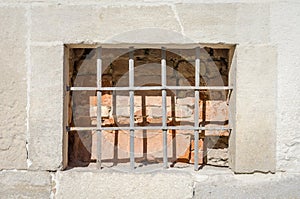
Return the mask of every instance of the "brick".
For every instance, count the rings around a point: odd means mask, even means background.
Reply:
[[[122,162],[121,160],[126,161],[129,156],[129,152],[130,150],[129,145],[130,139],[130,135],[129,131],[125,131],[121,130],[123,131],[118,131],[118,133],[110,131],[103,131],[102,152],[103,160],[107,160],[109,162],[107,166],[111,165],[115,160],[116,156]],[[163,157],[163,149],[162,140],[163,138],[162,131],[154,130],[148,130],[145,132],[137,130],[134,137],[135,153],[135,158],[142,158],[143,156],[144,148],[147,147],[147,157],[151,161],[156,161],[161,162],[161,158]],[[170,131],[168,133],[167,139],[168,147],[168,157],[174,161],[178,158],[184,155],[190,145],[190,135],[185,135],[175,134],[175,138]],[[96,158],[97,140],[96,134],[93,134],[92,158]],[[144,135],[147,137],[147,142],[146,146],[144,147],[143,139]]]
[[[217,100],[212,100],[210,101],[206,101],[206,105],[205,109],[206,119],[208,121],[224,121],[228,120],[229,111],[228,108],[229,108],[226,102],[227,101]],[[199,117],[203,114],[203,110],[200,109],[200,113]],[[201,105],[200,107],[202,108]]]
[[[101,106],[101,117],[109,117],[111,112],[111,107],[105,106]],[[90,117],[97,117],[97,106],[92,106],[94,107],[90,107],[89,112]]]
[[[111,106],[112,104],[112,95],[108,94],[104,94],[103,96],[102,94],[101,101],[101,105],[106,106]],[[90,96],[89,98],[90,106],[97,106],[97,96]]]
[[[201,164],[199,165],[203,164],[203,154],[204,156],[203,151],[199,151],[198,154],[198,164]],[[195,162],[195,151],[191,151],[191,157],[189,162],[190,164],[194,164]]]
[[[200,139],[198,142],[199,151],[198,152],[198,164],[202,164],[203,162],[203,156],[207,155],[205,153],[204,155],[203,147],[204,147],[203,143],[203,139]],[[192,165],[195,161],[195,152],[194,148],[195,150],[194,146],[195,142],[194,144],[195,141],[193,140],[191,141],[190,154],[190,162]]]
[[[162,97],[160,96],[146,96],[146,106],[151,107],[157,106],[158,107],[162,106]],[[169,96],[167,96],[166,100],[167,106],[171,106],[171,97]]]
[[[3,56],[1,56],[1,64],[0,71],[1,75],[0,86],[0,93],[1,97],[0,104],[0,165],[0,169],[23,169],[27,168],[26,161],[26,114],[27,98],[26,93],[27,89],[26,74],[27,73],[25,52],[26,48],[26,34],[27,30],[26,25],[25,9],[18,7],[11,8],[7,7],[0,7],[0,19],[1,17],[0,29],[3,30],[0,36],[1,41],[0,46]]]
[[[152,107],[150,108],[149,109],[149,116],[153,118],[157,118],[162,117],[162,107]]]
[[[174,117],[177,118],[189,118],[193,113],[193,108],[191,108],[186,105],[176,105],[175,108]],[[168,116],[172,116],[172,113],[170,109],[168,109]]]
[[[195,98],[193,97],[185,97],[183,98],[177,98],[176,100],[176,104],[183,105],[193,105],[195,101]]]

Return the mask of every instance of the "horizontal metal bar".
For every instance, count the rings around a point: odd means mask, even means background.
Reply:
[[[73,91],[98,91],[96,90],[103,91],[124,91],[135,90],[133,91],[142,90],[165,90],[163,89],[170,90],[231,90],[234,88],[231,86],[188,86],[168,86],[164,87],[160,86],[147,86],[143,87],[99,87],[101,88],[93,87],[70,87],[70,90]]]
[[[65,44],[69,47],[72,48],[95,48],[100,47],[105,48],[126,49],[130,50],[129,49],[130,47],[134,47],[135,49],[144,48],[148,49],[150,48],[159,49],[163,46],[168,49],[181,49],[179,50],[186,49],[192,49],[198,47],[202,47],[200,48],[207,47],[219,49],[230,49],[236,46],[238,44],[228,43],[198,43],[194,42],[174,43],[154,43],[156,44],[150,43],[143,43],[145,42],[139,43],[121,43],[119,42],[115,43],[111,42],[113,43],[109,43],[89,44]]]
[[[95,127],[71,127],[67,130],[72,131],[87,131],[92,130],[90,131],[103,130],[160,130],[164,129],[162,126],[138,126],[132,127],[127,126],[123,127],[103,127],[99,128]],[[203,127],[185,126],[167,126],[165,129],[168,130],[197,130],[201,131],[202,130],[211,131],[215,130],[222,131],[227,131],[231,130],[231,128],[223,127]]]

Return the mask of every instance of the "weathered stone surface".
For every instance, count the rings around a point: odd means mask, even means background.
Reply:
[[[51,185],[50,174],[47,172],[20,171],[19,171],[0,171],[0,192],[1,198],[50,198]]]
[[[235,41],[234,36],[235,32],[236,6],[233,4],[225,4],[219,3],[221,4],[177,4],[176,7],[180,20],[183,26],[184,32],[186,36],[196,41],[217,42],[223,41],[230,42]]]
[[[246,3],[236,4],[237,9],[236,12],[236,26],[234,31],[236,35],[235,43],[268,43],[270,40],[269,34],[270,36],[270,4],[264,3],[258,2],[260,3],[254,3],[248,4]]]
[[[100,0],[86,0],[84,3],[89,4],[108,5],[115,6],[113,5],[118,5],[122,6],[122,5],[135,3],[142,4],[146,5],[150,3],[153,4],[162,3],[161,1],[157,0],[146,0],[148,1],[142,0],[115,0],[117,1],[104,0],[98,1]],[[46,4],[44,3],[56,5],[57,4],[57,0],[2,0],[3,3],[35,3]],[[229,3],[250,3],[248,2],[255,3],[261,3],[261,1],[259,0],[250,0],[252,1],[246,0],[223,0],[224,2]],[[59,3],[63,5],[76,4],[82,5],[83,3],[81,0],[60,0]],[[208,3],[206,4],[212,3],[216,3],[215,1],[199,0],[192,0],[188,2],[203,3]],[[185,3],[185,0],[170,0],[165,4],[174,3]],[[273,0],[264,0],[264,3],[273,2],[275,1]]]
[[[300,63],[300,55],[299,57],[300,47],[299,43],[300,35],[300,31],[298,23],[300,20],[300,13],[299,15],[300,3],[297,1],[288,1],[286,2],[274,3],[271,7],[271,42],[277,46],[278,75],[277,86],[277,147],[277,170],[286,171],[300,172],[300,138],[298,129],[300,128],[299,117],[300,119],[300,83],[299,79],[300,69],[299,65]]]
[[[0,79],[0,149],[0,169],[22,169],[27,168],[26,161],[26,105],[27,101],[26,92],[27,88],[26,77],[26,60],[25,53],[26,35],[27,29],[25,23],[26,20],[25,15],[25,9],[21,8],[16,8],[0,7],[0,16],[1,20],[0,25],[0,29],[3,30],[0,36],[0,47],[2,55],[0,59],[1,64],[0,69],[1,78]]]
[[[57,198],[94,198],[94,196],[108,198],[181,198],[192,198],[193,190],[193,181],[192,176],[187,173],[178,171],[179,172],[158,172],[138,174],[132,173],[110,172],[102,171],[104,172],[91,172],[69,171],[57,172],[57,180],[60,182],[56,194]],[[85,186],[87,182],[90,186]]]
[[[223,199],[224,198],[298,198],[300,194],[300,178],[299,174],[269,174],[239,175],[233,176],[235,175],[225,174],[223,171],[223,175],[199,175],[196,177],[195,190],[195,198],[220,198],[221,195]],[[218,171],[211,171],[215,173]]]
[[[55,3],[58,1],[54,0],[2,0],[1,3],[11,4],[18,3],[29,3],[27,4],[34,3],[38,3],[36,2],[43,3]]]
[[[122,33],[139,29],[149,28],[170,29],[168,30],[178,31],[180,30],[179,25],[175,17],[173,12],[169,6],[148,6],[142,7],[132,6],[108,7],[82,6],[62,6],[34,7],[32,13],[32,41],[57,41],[70,42],[91,41],[89,42],[104,41],[110,39],[114,41],[121,39],[122,41],[127,40],[134,42],[135,39],[148,40],[147,34],[141,35],[138,37],[133,34],[126,35],[121,38],[118,35]],[[160,37],[152,37],[159,41]],[[154,31],[149,31],[148,29],[147,33],[154,33]],[[57,27],[58,23],[60,28],[49,28],[52,27]],[[163,38],[165,35],[161,35]]]
[[[211,165],[222,166],[228,166],[228,152],[227,148],[223,148],[225,149],[209,149],[207,155],[207,163]]]
[[[235,165],[233,166],[233,170],[238,173],[250,173],[255,171],[270,172],[268,171],[275,172],[276,160],[275,155],[276,147],[275,149],[276,139],[275,135],[276,127],[276,119],[275,121],[276,109],[275,103],[276,95],[276,77],[277,73],[276,62],[276,51],[274,47],[270,46],[259,46],[238,46],[237,51],[236,93],[236,118],[235,147]]]
[[[63,118],[63,50],[63,46],[47,47],[39,47],[31,47],[31,77],[30,100],[29,129],[30,133],[29,148],[29,159],[33,162],[29,169],[56,170],[61,166],[62,158],[62,152]]]
[[[205,3],[207,4],[176,4],[176,9],[183,27],[185,35],[195,41],[216,42],[243,43],[253,42],[254,43],[269,42],[269,28],[269,8],[268,4],[253,4],[255,3],[247,4],[237,3],[233,4],[220,2],[215,4]]]

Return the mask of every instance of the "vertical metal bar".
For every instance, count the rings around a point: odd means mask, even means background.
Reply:
[[[162,52],[161,67],[161,83],[163,88],[162,91],[162,121],[163,139],[163,162],[164,168],[168,168],[168,164],[167,149],[167,115],[166,106],[167,108],[166,99],[167,92],[166,89],[166,49],[164,48],[162,48]]]
[[[119,131],[117,130],[115,130],[115,134],[114,135],[115,137],[114,142],[115,140],[114,145],[114,153],[113,164],[115,167],[118,163],[118,150],[119,150],[118,146],[119,140],[118,135],[119,137]],[[116,126],[117,117],[116,113],[117,101],[117,91],[112,91],[113,98],[112,105],[113,109],[112,107],[112,114],[114,121],[114,126]],[[114,86],[115,86],[114,82],[113,85]]]
[[[146,98],[145,94],[142,94],[142,100],[141,104],[142,110],[142,118],[143,118],[142,122],[143,126],[146,126],[147,125],[146,110]],[[147,161],[147,131],[145,128],[143,131],[143,157],[145,162],[147,163],[148,159]]]
[[[133,91],[134,83],[134,58],[133,60],[134,54],[133,48],[130,48],[129,57],[129,87],[130,105],[130,168],[133,170],[135,166],[134,147],[134,89]]]
[[[101,47],[100,47],[96,49],[97,53],[97,87],[100,88],[102,87],[102,66],[101,51]],[[102,148],[102,132],[101,130],[97,130],[97,168],[100,169],[101,169]],[[97,92],[97,127],[98,129],[101,128],[102,123],[101,108],[102,101],[101,96],[102,98],[102,94],[101,90],[98,89]]]
[[[198,170],[199,156],[198,158],[199,150],[199,130],[195,130],[194,133],[194,170],[196,171]],[[197,47],[196,50],[195,69],[195,87],[199,87],[200,83],[200,47]],[[199,90],[195,90],[195,96],[194,121],[194,127],[198,127],[199,125],[199,98],[200,98],[199,94]]]

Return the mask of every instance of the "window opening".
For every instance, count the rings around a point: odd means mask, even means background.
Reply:
[[[68,89],[70,96],[68,115],[68,128],[69,136],[68,157],[70,166],[86,166],[91,162],[95,161],[98,168],[102,168],[103,162],[107,162],[107,158],[103,157],[103,152],[107,150],[105,141],[114,142],[112,161],[114,166],[123,162],[130,162],[130,168],[134,169],[139,158],[147,164],[147,157],[149,149],[149,134],[155,132],[162,137],[161,142],[156,145],[161,147],[162,155],[162,160],[157,161],[165,168],[171,167],[180,162],[193,163],[195,171],[199,169],[199,164],[206,164],[211,160],[207,160],[207,147],[214,148],[228,148],[228,137],[230,133],[228,100],[233,87],[228,85],[228,74],[230,63],[230,49],[214,48],[207,47],[203,48],[199,47],[185,49],[159,48],[114,48],[98,47],[94,49],[71,48],[69,60],[70,68],[69,72]],[[190,135],[190,144],[181,155],[176,154],[176,146],[181,144],[176,139],[176,135]],[[129,153],[129,160],[118,158],[119,148],[125,146],[122,150]],[[119,137],[126,133],[129,137],[129,143],[119,143],[125,140]],[[142,148],[142,157],[136,155],[136,147]],[[209,112],[215,114],[215,118],[206,112],[209,107]],[[114,138],[106,138],[109,131]],[[183,106],[180,102],[186,100]],[[141,137],[141,143],[136,139]],[[122,105],[118,105],[119,100]]]

